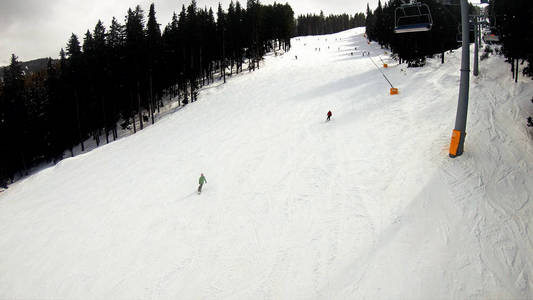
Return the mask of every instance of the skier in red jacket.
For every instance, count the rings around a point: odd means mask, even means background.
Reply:
[[[330,111],[328,111],[327,116],[327,121],[330,121],[331,115],[332,117],[332,112]]]

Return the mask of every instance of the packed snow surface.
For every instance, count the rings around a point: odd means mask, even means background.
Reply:
[[[215,84],[202,90],[198,101],[168,116],[143,131],[57,164],[13,185],[0,195],[0,299],[438,299],[533,299],[533,220],[532,131],[525,126],[533,90],[530,78],[512,82],[508,65],[497,55],[481,62],[480,77],[472,77],[465,154],[453,160],[447,155],[457,107],[460,50],[446,54],[446,64],[431,58],[425,68],[408,69],[394,61],[375,43],[368,44],[361,28],[332,35],[292,39],[293,49],[283,55],[269,55],[258,71],[231,77],[227,84]],[[389,86],[377,66],[400,91],[399,95],[389,96]],[[201,196],[196,191],[201,171],[208,181]],[[331,122],[325,122],[327,110],[334,112]]]

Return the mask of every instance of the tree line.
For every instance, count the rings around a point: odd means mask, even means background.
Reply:
[[[517,81],[519,73],[519,64],[527,63],[527,65],[523,70],[523,74],[533,78],[533,34],[531,34],[533,27],[533,2],[526,0],[515,0],[511,1],[495,0],[489,1],[489,14],[490,25],[494,32],[499,35],[502,46],[502,52],[511,66],[512,77]]]
[[[398,34],[394,33],[395,21],[395,10],[401,6],[402,0],[391,0],[382,5],[380,0],[377,7],[373,12],[367,4],[366,33],[369,40],[378,42],[381,45],[389,49],[399,58],[400,62],[405,62],[412,66],[420,66],[425,64],[425,58],[440,53],[443,63],[445,52],[459,47],[461,15],[459,0],[448,1],[444,4],[437,0],[427,0],[421,1],[429,6],[433,24],[432,29],[426,32],[404,33]],[[471,12],[474,12],[474,6],[470,5]]]
[[[164,105],[165,99],[173,99],[181,105],[196,101],[199,88],[216,80],[225,80],[226,75],[242,72],[245,66],[250,72],[260,67],[260,61],[267,52],[290,49],[290,39],[295,31],[294,13],[289,4],[261,5],[258,0],[247,0],[246,7],[232,0],[226,12],[219,3],[216,13],[210,8],[200,9],[193,0],[188,6],[183,5],[179,14],[175,13],[162,32],[152,3],[147,16],[140,6],[128,10],[122,24],[114,16],[108,29],[99,20],[93,30],[87,30],[82,38],[73,33],[60,53],[58,63],[49,58],[46,70],[25,74],[15,53],[11,57],[10,66],[5,69],[3,79],[0,83],[0,134],[3,138],[0,148],[0,183],[25,175],[30,168],[44,162],[56,162],[62,159],[66,150],[73,156],[75,147],[79,146],[84,152],[86,140],[93,138],[96,145],[118,139],[118,126],[141,131],[147,122],[155,123],[154,117]]]
[[[401,0],[390,0],[383,6],[380,0],[376,9],[372,11],[367,4],[367,9],[365,25],[368,39],[377,42],[384,47],[388,48],[402,60],[414,65],[423,64],[425,57],[441,53],[444,58],[444,51],[456,49],[460,44],[460,32],[461,14],[459,0],[444,1],[440,0],[427,0],[421,1],[429,6],[433,22],[432,30],[425,32],[394,34],[394,29],[395,24],[395,9],[401,6]],[[531,18],[533,14],[533,2],[528,0],[490,0],[487,11],[490,24],[490,30],[498,35],[503,46],[502,52],[510,64],[513,78],[518,79],[519,63],[523,64],[527,62],[527,66],[523,69],[523,74],[533,78],[533,37],[530,33],[533,29]],[[478,15],[480,10],[469,4],[469,15]],[[473,32],[471,32],[470,41],[473,42]]]
[[[516,83],[518,81],[520,65],[527,64],[523,69],[523,75],[528,76],[533,78],[533,34],[531,34],[533,27],[533,5],[532,1],[522,0],[505,1],[499,0],[491,0],[489,4],[489,17],[491,28],[499,35],[502,46],[502,52],[511,66],[511,73]],[[533,128],[533,121],[530,115],[527,120],[527,125]],[[533,104],[533,99],[530,100]]]
[[[330,34],[354,28],[364,26],[365,24],[365,15],[362,13],[358,13],[353,16],[347,14],[335,15],[330,15],[325,17],[323,12],[321,11],[319,15],[311,14],[299,15],[296,22],[296,36],[319,35]]]

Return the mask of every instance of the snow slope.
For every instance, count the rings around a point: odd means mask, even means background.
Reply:
[[[205,88],[197,101],[136,134],[62,162],[12,186],[0,195],[0,299],[381,299],[400,298],[423,299],[533,299],[533,221],[532,131],[524,126],[533,87],[529,78],[513,84],[503,58],[493,57],[481,62],[480,76],[471,80],[470,107],[464,155],[450,160],[448,150],[457,104],[460,50],[448,56],[443,66],[437,58],[421,69],[407,69],[391,60],[377,44],[367,44],[362,27],[330,36],[294,38],[292,50],[284,55],[268,57],[260,70],[231,78],[227,84]],[[382,70],[401,93],[390,97],[388,84],[364,51],[369,51],[375,63],[388,62],[390,67]],[[201,196],[195,193],[200,172],[209,180]],[[332,109],[332,122],[325,122],[326,112]]]

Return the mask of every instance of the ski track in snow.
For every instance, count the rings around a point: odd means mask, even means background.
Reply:
[[[0,195],[0,298],[169,299],[533,299],[533,236],[529,227],[533,214],[531,199],[533,190],[531,132],[521,125],[533,89],[528,79],[512,84],[502,58],[493,57],[481,62],[480,77],[472,78],[465,153],[458,159],[449,159],[447,153],[457,104],[460,50],[446,56],[447,64],[431,59],[425,68],[409,69],[397,64],[375,43],[367,44],[361,28],[333,35],[293,39],[293,48],[282,56],[268,56],[258,71],[230,77],[226,85],[216,84],[203,89],[198,100],[132,136],[64,161],[11,186]],[[401,92],[397,96],[388,95],[389,86],[370,59],[361,52],[369,50],[375,63],[388,62],[389,68],[381,70]],[[200,196],[195,193],[199,172],[205,172],[208,182]],[[327,110],[334,112],[331,122],[325,122]]]

